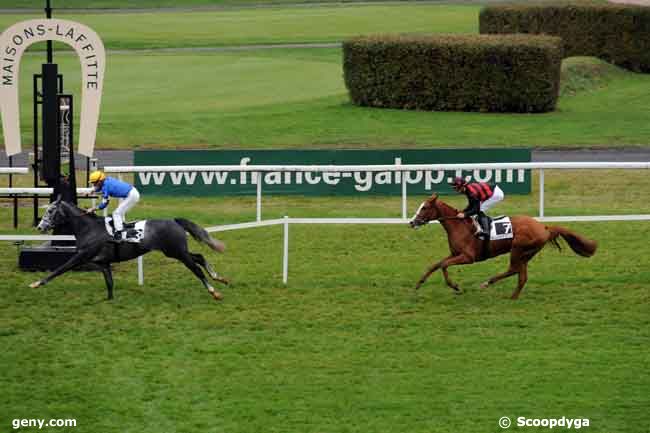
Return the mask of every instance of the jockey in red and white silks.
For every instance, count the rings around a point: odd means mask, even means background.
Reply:
[[[492,188],[489,184],[483,182],[469,183],[463,177],[456,177],[451,184],[457,192],[465,194],[468,199],[468,204],[466,208],[456,216],[460,218],[471,217],[477,214],[480,230],[477,234],[482,237],[489,237],[489,220],[485,212],[504,199],[504,194],[500,187],[497,185]]]

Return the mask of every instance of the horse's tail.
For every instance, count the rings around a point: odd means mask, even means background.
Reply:
[[[550,232],[551,236],[549,240],[556,248],[561,249],[557,237],[560,236],[565,240],[573,251],[577,254],[584,257],[591,257],[596,252],[597,246],[597,242],[586,238],[563,227],[557,226],[547,226],[546,229]]]
[[[212,238],[205,229],[190,221],[186,219],[182,218],[176,218],[175,221],[177,223],[197,241],[202,242],[206,244],[212,249],[222,254],[225,250],[225,246],[222,242]]]

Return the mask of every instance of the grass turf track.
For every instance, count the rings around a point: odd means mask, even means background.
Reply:
[[[77,418],[77,428],[49,431],[102,432],[200,431],[219,432],[417,432],[500,431],[496,421],[502,416],[590,418],[589,432],[642,432],[650,420],[647,413],[650,357],[647,350],[649,318],[647,285],[650,275],[644,262],[650,228],[646,221],[629,223],[571,223],[570,228],[599,241],[599,252],[589,260],[547,248],[530,263],[528,284],[518,302],[507,300],[516,282],[512,278],[482,292],[478,284],[508,266],[505,256],[484,264],[450,269],[451,275],[467,292],[455,297],[436,273],[416,295],[411,288],[429,263],[447,254],[446,242],[438,225],[414,231],[402,226],[291,226],[289,286],[281,286],[281,227],[273,227],[219,234],[229,247],[225,255],[219,257],[192,242],[192,248],[206,254],[219,270],[234,280],[224,302],[217,305],[183,267],[155,253],[145,257],[146,286],[137,286],[134,262],[116,266],[116,301],[107,303],[100,273],[76,273],[61,277],[38,291],[26,286],[42,274],[17,272],[15,249],[4,244],[0,264],[4,270],[0,290],[0,340],[5,348],[0,354],[2,399],[0,423],[8,429],[13,418]],[[548,214],[572,212],[571,202],[591,203],[583,213],[648,212],[647,192],[625,192],[627,182],[642,179],[644,172],[598,172],[603,188],[591,190],[574,181],[579,176],[595,177],[594,172],[579,172],[567,177],[555,171],[547,174]],[[279,197],[264,199],[265,216],[382,216],[398,214],[399,198],[312,199]],[[149,216],[188,216],[204,225],[253,219],[254,199],[163,199],[146,197],[136,212]],[[500,210],[534,214],[537,194],[507,198]],[[9,209],[2,208],[2,232],[8,232]],[[454,196],[447,201],[460,207],[462,199]],[[412,197],[410,211],[421,198]]]
[[[483,264],[450,270],[467,294],[456,298],[436,274],[416,296],[411,288],[429,263],[447,254],[446,241],[436,225],[415,232],[400,226],[292,226],[289,287],[281,286],[281,231],[279,227],[224,233],[229,250],[221,258],[191,243],[236,282],[221,305],[214,303],[187,270],[156,253],[145,258],[146,286],[137,287],[134,262],[116,266],[116,301],[107,303],[100,274],[66,275],[35,292],[26,285],[42,275],[17,272],[15,248],[2,244],[0,294],[0,366],[0,428],[8,431],[14,418],[77,418],[77,429],[50,429],[59,432],[497,432],[500,416],[590,418],[589,432],[646,432],[649,420],[648,292],[647,249],[648,223],[574,223],[567,226],[600,241],[599,253],[589,260],[547,249],[531,262],[528,285],[517,303],[507,299],[515,284],[511,278],[483,292],[477,285],[508,265],[505,257]],[[507,145],[632,144],[649,142],[643,95],[649,90],[645,78],[580,59],[569,73],[559,111],[547,116],[494,116],[361,110],[347,105],[341,81],[338,50],[204,56],[113,56],[100,131],[100,148],[158,144],[193,147],[334,145],[338,146]],[[646,172],[547,172],[547,214],[649,213],[646,189]],[[145,199],[131,217],[186,216],[206,226],[254,219],[254,199]],[[277,197],[264,199],[264,216],[399,216],[399,198],[314,199]],[[200,64],[192,78],[217,77],[231,80],[190,93],[194,111],[183,116],[182,99],[166,90],[193,87],[167,74],[188,63]],[[305,99],[295,101],[274,89],[297,66],[311,79],[290,78],[303,86],[318,77],[317,86],[302,88]],[[537,195],[507,198],[500,211],[536,214]],[[0,207],[0,229],[10,233],[10,208]],[[166,84],[148,89],[144,78]],[[252,82],[260,83],[250,95],[245,92]],[[20,217],[26,222],[30,209],[22,208]],[[65,68],[79,68],[61,56]],[[412,212],[421,197],[408,202]],[[324,88],[333,94],[313,96]],[[593,189],[584,180],[597,178]],[[34,233],[23,224],[19,232]]]
[[[404,227],[292,227],[290,286],[280,285],[280,228],[272,228],[223,235],[231,250],[221,259],[212,258],[236,283],[217,306],[188,272],[158,255],[147,257],[146,287],[137,287],[133,265],[119,266],[115,302],[105,302],[100,274],[69,275],[35,292],[26,286],[36,275],[15,273],[14,251],[6,250],[1,263],[6,272],[1,291],[2,354],[3,426],[12,418],[76,418],[80,432],[167,431],[282,432],[401,431],[495,431],[499,416],[590,418],[592,432],[640,432],[647,423],[648,385],[648,271],[638,257],[646,253],[647,223],[570,224],[571,228],[600,240],[601,252],[588,261],[546,249],[531,265],[529,283],[520,302],[507,300],[515,282],[511,280],[484,292],[477,285],[506,266],[506,259],[451,271],[468,293],[454,297],[437,274],[415,296],[411,287],[428,263],[446,254],[444,240],[434,226],[415,233]]]

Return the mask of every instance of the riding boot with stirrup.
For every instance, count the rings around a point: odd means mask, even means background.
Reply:
[[[486,215],[482,212],[480,212],[478,218],[479,223],[481,230],[479,237],[482,239],[489,239],[490,235],[489,219],[487,215]]]
[[[480,239],[482,231],[480,224],[478,220],[478,215],[474,217],[471,217],[471,220],[475,231],[474,232],[474,236]]]
[[[113,241],[117,242],[121,242],[123,239],[123,231],[121,231],[115,230],[114,233],[113,237]]]

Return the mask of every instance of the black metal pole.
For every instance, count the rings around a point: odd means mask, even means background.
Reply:
[[[74,134],[74,106],[72,96],[70,96],[70,108],[69,115],[70,117],[69,122],[70,126],[69,157],[69,187],[71,190],[74,204],[78,205],[77,193],[76,170],[76,166],[74,148],[73,140]]]
[[[41,168],[38,149],[39,143],[39,136],[40,132],[39,125],[39,111],[38,107],[41,102],[39,98],[41,96],[39,86],[39,75],[34,75],[33,80],[33,112],[34,144],[33,148],[34,160],[32,165],[33,175],[33,185],[35,188],[39,186],[39,177]],[[35,228],[38,224],[38,195],[33,195],[33,220],[32,224]]]
[[[42,147],[43,151],[42,166],[43,179],[45,180],[49,187],[55,187],[60,181],[61,150],[59,146],[58,137],[58,101],[57,97],[58,91],[58,65],[49,63],[42,65],[42,102]]]
[[[15,195],[13,198],[13,225],[14,229],[17,229],[18,225],[18,199]],[[10,172],[9,177],[9,188],[13,188],[13,176]],[[8,156],[9,162],[9,167],[13,167],[13,156]]]
[[[53,47],[52,42],[51,40],[47,40],[47,63],[52,63],[53,61]],[[50,2],[50,0],[46,0],[46,6],[45,11],[47,20],[52,18],[52,10]]]

